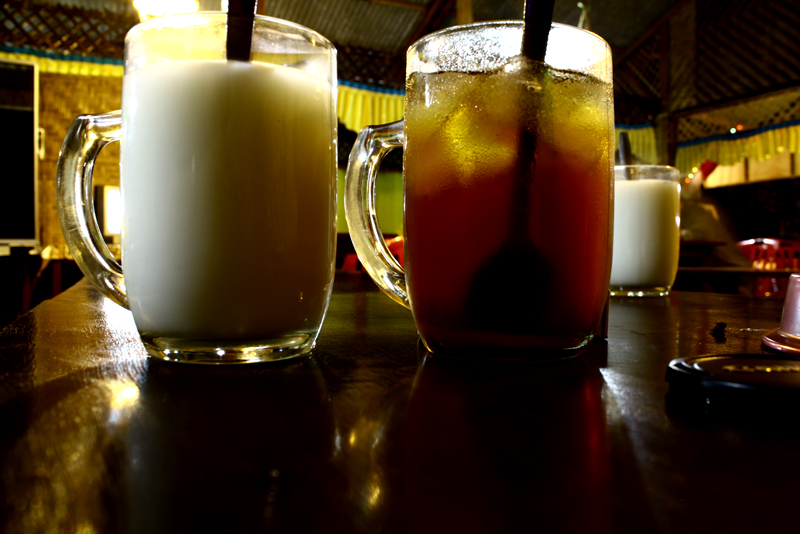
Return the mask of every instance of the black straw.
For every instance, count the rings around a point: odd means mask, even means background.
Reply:
[[[619,161],[620,165],[632,165],[632,156],[630,144],[628,134],[627,132],[621,132],[619,139]]]
[[[549,287],[542,287],[541,281],[552,279],[550,262],[534,243],[530,233],[532,184],[536,163],[536,124],[521,124],[517,165],[510,201],[510,230],[499,250],[478,268],[472,280],[467,297],[467,314],[475,329],[509,333],[529,333],[538,329],[546,309]],[[522,55],[532,61],[543,62],[551,24],[554,0],[526,0],[525,4]],[[520,92],[520,109],[538,110],[540,96],[536,92],[524,90]],[[531,80],[542,77],[540,67],[531,65],[527,74]],[[522,276],[535,282],[528,284],[518,284]]]
[[[544,61],[548,37],[550,30],[555,0],[525,0],[524,11],[524,29],[522,47],[522,54],[529,59],[537,61]]]
[[[226,40],[227,60],[246,61],[250,60],[253,26],[256,0],[229,0],[227,19],[227,36]]]

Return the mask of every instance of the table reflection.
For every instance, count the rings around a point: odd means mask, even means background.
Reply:
[[[605,342],[593,344],[575,359],[548,364],[475,363],[433,357],[420,345],[417,373],[396,384],[371,402],[347,434],[343,460],[353,485],[353,499],[362,512],[365,531],[400,532],[510,532],[557,524],[562,532],[578,531],[589,522],[596,532],[617,532],[625,528],[647,528],[652,522],[638,473],[627,456],[631,450],[620,451],[608,445],[611,434],[616,441],[627,433],[617,415],[610,424],[606,411],[615,407],[600,371],[608,354]],[[609,503],[616,491],[625,494],[634,510],[623,513]],[[575,508],[576,514],[563,514],[564,506]]]
[[[705,354],[762,353],[761,335],[780,322],[781,303],[772,300],[677,292],[664,299],[612,299],[607,340],[594,342],[573,359],[550,363],[472,362],[431,357],[419,344],[410,311],[360,284],[340,285],[334,293],[327,322],[313,356],[284,364],[228,368],[187,366],[149,360],[128,313],[106,302],[86,283],[81,283],[0,331],[0,532],[103,532],[322,532],[326,533],[487,532],[674,532],[703,530],[794,532],[793,498],[797,493],[797,433],[780,419],[774,427],[674,413],[666,404],[665,368],[672,358]]]
[[[315,359],[309,357],[295,363],[243,369],[216,368],[211,369],[182,366],[151,360],[141,391],[138,409],[130,422],[124,449],[126,460],[121,479],[128,498],[120,527],[127,524],[134,532],[223,531],[345,532],[348,526],[340,523],[347,506],[345,495],[346,482],[331,460],[335,445],[335,425],[326,386]]]

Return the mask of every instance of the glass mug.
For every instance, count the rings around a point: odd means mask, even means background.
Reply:
[[[680,237],[680,174],[677,168],[666,166],[632,165],[615,167],[615,204],[613,258],[610,285],[611,296],[668,296],[678,271]]]
[[[552,24],[544,66],[520,59],[523,24],[515,21],[472,24],[443,30],[421,39],[408,49],[404,121],[362,129],[353,148],[346,176],[345,211],[354,247],[367,272],[388,296],[411,309],[422,341],[431,352],[481,358],[544,359],[563,357],[588,342],[600,323],[608,298],[613,222],[613,106],[611,53],[607,43],[594,34],[573,27]],[[375,179],[380,161],[390,149],[404,147],[404,271],[387,251],[375,213]]]
[[[122,111],[77,117],[67,134],[58,163],[58,211],[67,244],[84,274],[107,298],[130,309],[144,345],[151,356],[167,360],[213,364],[278,360],[308,353],[316,342],[330,298],[335,262],[336,200],[336,49],[319,34],[292,23],[257,15],[254,21],[250,61],[226,61],[226,13],[198,13],[153,19],[136,26],[126,35]],[[94,158],[105,143],[120,140],[120,179],[123,209],[121,241],[124,272],[103,243],[89,195]]]

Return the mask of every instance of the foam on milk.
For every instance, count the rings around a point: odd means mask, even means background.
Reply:
[[[335,227],[335,119],[329,83],[310,74],[281,66],[222,61],[177,61],[149,66],[125,75],[123,87],[121,169],[123,204],[123,265],[130,304],[138,329],[143,335],[206,339],[266,339],[293,333],[314,332],[321,322],[332,283]]]

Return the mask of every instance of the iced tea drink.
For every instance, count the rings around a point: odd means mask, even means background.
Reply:
[[[501,355],[510,351],[534,354],[529,349],[574,349],[589,341],[607,302],[613,228],[613,97],[608,46],[598,37],[585,31],[553,24],[545,64],[520,57],[522,23],[483,23],[444,31],[421,40],[409,50],[403,132],[405,200],[405,294],[422,340],[433,353]],[[363,247],[354,223],[347,217],[357,250]],[[379,268],[366,266],[375,279],[384,280]],[[478,50],[488,41],[495,43],[489,51]]]
[[[431,349],[513,344],[560,347],[580,345],[592,331],[608,296],[604,283],[608,275],[610,214],[609,191],[613,177],[608,155],[613,134],[612,118],[606,106],[612,97],[610,85],[590,76],[528,63],[517,58],[491,73],[414,73],[407,78],[404,166],[405,180],[405,257],[411,307],[422,338]],[[503,251],[514,225],[524,224],[531,252],[518,254],[520,262],[488,279],[482,273]],[[525,132],[535,138],[534,155],[520,151]],[[528,207],[523,218],[513,216],[520,195],[527,195]],[[527,175],[524,188],[520,186],[520,166]]]

